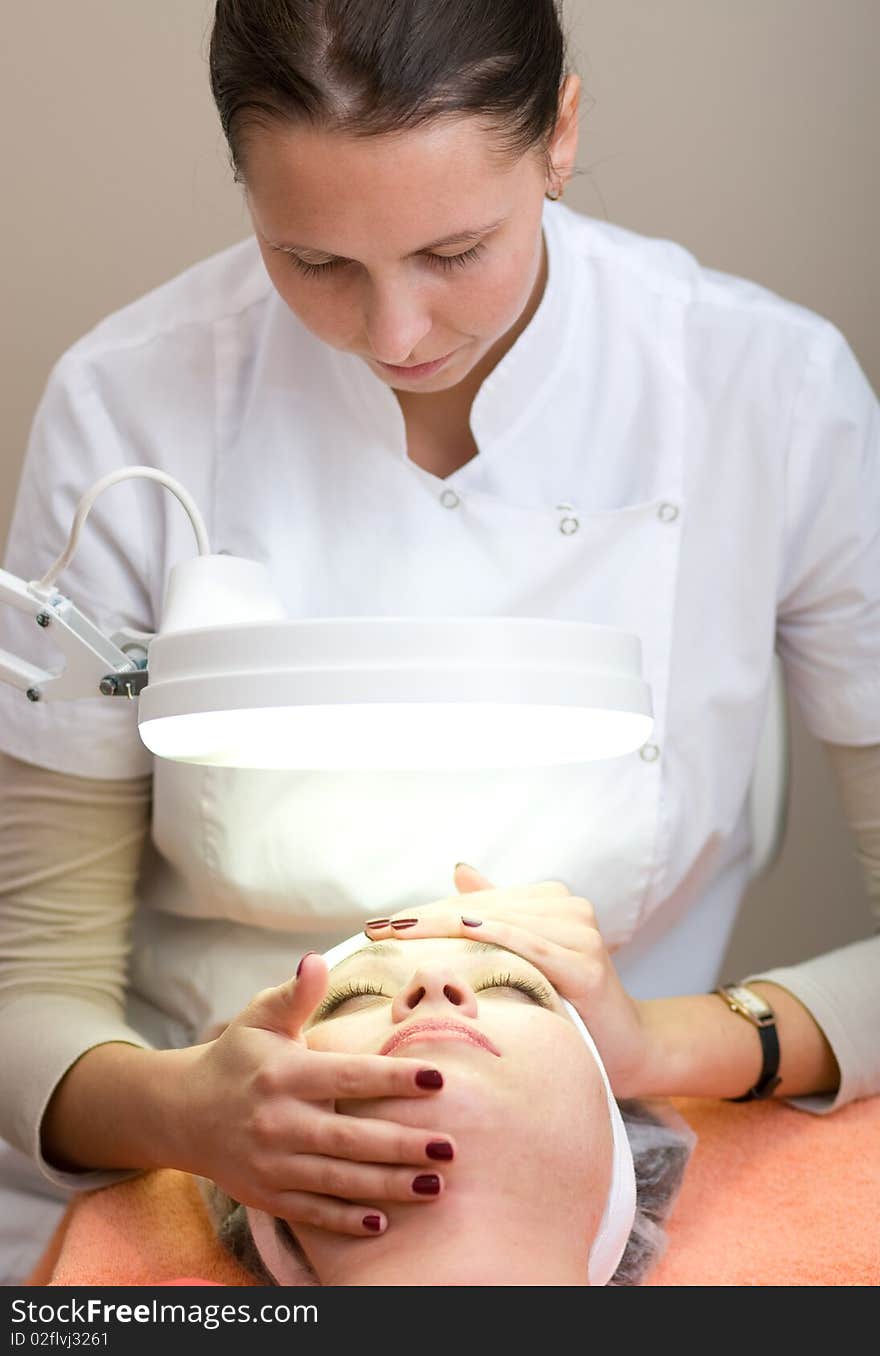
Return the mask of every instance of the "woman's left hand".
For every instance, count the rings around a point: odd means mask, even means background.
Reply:
[[[649,1063],[649,1036],[641,1004],[627,993],[618,976],[597,925],[593,906],[585,899],[573,896],[559,881],[521,887],[497,888],[472,867],[459,863],[453,876],[459,895],[396,914],[381,926],[367,925],[364,932],[372,939],[418,940],[428,937],[460,937],[493,943],[520,955],[543,973],[561,996],[573,1004],[593,1037],[606,1068],[615,1095],[622,1098],[638,1095],[640,1073]]]

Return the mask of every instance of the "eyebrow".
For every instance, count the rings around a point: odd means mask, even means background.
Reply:
[[[412,252],[413,256],[455,244],[472,242],[495,231],[503,224],[503,218],[483,226],[461,230],[425,245]],[[266,238],[266,242],[272,249],[288,253],[302,253],[325,254],[330,258],[344,258],[321,248],[299,244],[273,241]]]
[[[407,943],[391,941],[380,941],[371,943],[351,954],[337,964],[330,973],[335,973],[338,969],[359,957],[382,955],[396,957],[403,955]],[[498,945],[476,940],[466,940],[463,950],[466,953],[495,953],[509,950]]]

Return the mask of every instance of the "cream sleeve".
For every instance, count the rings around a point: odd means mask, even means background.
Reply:
[[[787,1099],[793,1106],[823,1115],[859,1098],[880,1093],[880,744],[862,747],[825,743],[825,748],[854,840],[874,918],[874,935],[797,965],[748,976],[748,980],[769,980],[787,989],[807,1008],[828,1039],[841,1071],[841,1082],[837,1093]]]
[[[88,1050],[106,1042],[122,1042],[149,1049],[151,1043],[125,1023],[125,994],[131,930],[141,853],[150,823],[151,775],[121,780],[94,780],[46,770],[0,753],[0,1130],[0,1135],[33,1159],[48,1179],[61,1186],[91,1189],[138,1175],[132,1170],[65,1172],[46,1163],[40,1149],[40,1124],[51,1095],[69,1068]]]

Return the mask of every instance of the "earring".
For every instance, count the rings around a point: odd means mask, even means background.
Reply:
[[[564,195],[564,185],[559,185],[561,186],[548,191],[545,195],[548,200],[555,202],[561,200]]]

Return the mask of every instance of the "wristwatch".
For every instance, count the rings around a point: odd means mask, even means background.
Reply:
[[[726,1002],[732,1011],[737,1012],[757,1028],[762,1047],[763,1065],[757,1082],[744,1096],[723,1099],[734,1102],[765,1099],[770,1096],[781,1081],[777,1074],[780,1057],[780,1051],[775,1014],[768,1002],[758,994],[743,985],[727,985],[716,988],[715,992]]]

